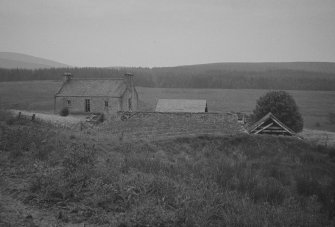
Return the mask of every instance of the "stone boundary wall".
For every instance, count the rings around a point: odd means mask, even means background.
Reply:
[[[151,139],[161,139],[180,136],[214,135],[234,135],[246,132],[245,131],[242,125],[238,121],[237,115],[232,113],[204,113],[158,112],[118,112],[116,117],[109,121],[105,130],[110,133],[116,135],[121,135],[125,139],[140,139],[144,138]]]
[[[231,121],[235,121],[237,122],[238,117],[236,114],[232,113],[211,112],[203,113],[178,112],[127,112],[121,111],[117,113],[117,118],[123,121],[125,121],[129,119],[136,120],[149,120],[171,119],[180,120],[182,119],[187,120],[208,121],[212,122],[226,120]]]

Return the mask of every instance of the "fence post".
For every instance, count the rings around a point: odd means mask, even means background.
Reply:
[[[21,117],[21,112],[19,112],[18,115],[18,119],[22,118]]]

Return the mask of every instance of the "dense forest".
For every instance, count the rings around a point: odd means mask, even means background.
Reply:
[[[335,90],[335,70],[334,63],[328,63],[328,65],[321,65],[317,63],[304,65],[298,65],[294,64],[286,65],[263,63],[243,63],[238,64],[230,63],[223,63],[219,64],[213,64],[173,67],[149,68],[123,67],[117,68],[95,68],[91,67],[81,68],[59,68],[28,70],[29,69],[0,69],[0,81],[40,80],[61,80],[64,72],[71,72],[75,77],[82,78],[106,78],[121,77],[124,73],[129,72],[135,74],[135,82],[137,86],[152,87],[183,88],[214,88],[237,89],[274,89],[297,90]]]

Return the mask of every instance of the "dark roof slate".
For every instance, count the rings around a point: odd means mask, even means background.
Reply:
[[[103,96],[110,97],[121,97],[124,93],[127,88],[126,82],[122,79],[72,79],[69,81],[64,83],[60,90],[56,94],[57,97],[68,96],[73,96],[94,97],[94,96],[99,97]]]

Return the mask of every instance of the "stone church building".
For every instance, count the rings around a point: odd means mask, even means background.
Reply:
[[[69,73],[65,73],[63,84],[54,97],[54,111],[55,113],[59,112],[62,108],[67,107],[71,113],[78,113],[82,114],[86,113],[94,113],[115,114],[119,111],[136,111],[138,106],[138,94],[134,85],[133,76],[132,74],[125,74],[124,78],[116,79],[95,79],[75,78]]]

